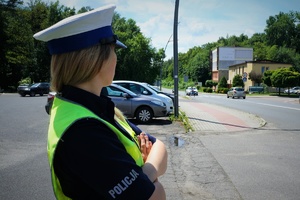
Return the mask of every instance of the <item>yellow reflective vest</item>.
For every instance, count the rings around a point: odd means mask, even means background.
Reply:
[[[118,138],[124,146],[126,150],[132,157],[135,161],[138,166],[142,166],[144,164],[143,160],[138,144],[135,133],[131,128],[126,121],[116,120],[132,137],[136,141],[134,142],[127,137],[120,131],[114,126],[108,122],[102,119],[91,111],[80,105],[62,98],[63,97],[55,97],[52,104],[48,134],[48,139],[47,150],[51,173],[52,183],[54,192],[57,199],[70,199],[63,194],[61,186],[59,181],[55,173],[53,165],[53,159],[55,155],[55,151],[58,143],[61,138],[66,130],[75,122],[80,119],[85,118],[93,118],[98,120],[112,130],[116,134]]]

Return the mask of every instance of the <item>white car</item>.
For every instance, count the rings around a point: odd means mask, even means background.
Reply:
[[[298,92],[299,89],[300,91],[300,87],[299,86],[295,86],[297,87],[294,87],[290,89],[287,89],[283,92],[286,93],[297,94]]]
[[[198,96],[198,91],[196,87],[188,87],[186,90],[186,95],[191,96]]]
[[[174,107],[172,99],[169,97],[167,95],[156,92],[153,88],[149,87],[147,83],[134,81],[126,80],[116,80],[112,82],[115,84],[117,84],[137,94],[145,95],[154,97],[161,100],[162,101],[166,104],[167,110],[167,114],[169,115],[173,113]]]

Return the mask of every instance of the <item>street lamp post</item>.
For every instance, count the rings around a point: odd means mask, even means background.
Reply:
[[[176,0],[175,3],[174,21],[173,37],[173,41],[174,63],[174,114],[176,118],[179,116],[178,95],[178,42],[177,38],[178,38],[177,34],[178,24],[178,14],[179,0]]]
[[[162,90],[162,74],[163,62],[163,58],[161,61],[160,76],[160,90]],[[164,50],[164,54],[166,51],[167,47],[169,43],[170,41],[171,43],[171,37],[174,35],[172,34],[169,38],[166,44]]]

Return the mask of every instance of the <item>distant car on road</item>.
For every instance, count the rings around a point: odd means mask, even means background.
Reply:
[[[186,90],[186,95],[191,96],[198,96],[198,91],[196,87],[188,87]]]
[[[238,97],[236,98],[241,98],[241,96],[244,100],[246,97],[246,93],[243,88],[239,87],[232,87],[232,89],[231,87],[227,93],[227,98],[231,97],[233,98]]]
[[[38,94],[41,96],[45,95],[43,94],[48,94],[50,89],[50,84],[46,82],[40,82],[42,83],[37,83],[30,85],[31,84],[26,85],[22,85],[18,86],[17,91],[22,97],[26,97],[24,96],[28,95],[32,97]]]
[[[295,86],[297,87],[292,87],[294,88],[284,90],[284,93],[297,94],[298,94],[299,89],[300,91],[300,86]]]

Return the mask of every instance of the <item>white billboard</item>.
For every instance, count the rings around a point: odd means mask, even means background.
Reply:
[[[253,57],[253,49],[251,48],[232,47],[219,47],[219,61],[232,61],[239,60],[248,61],[252,61]]]
[[[231,60],[235,60],[235,49],[233,48],[219,48],[219,61]]]

